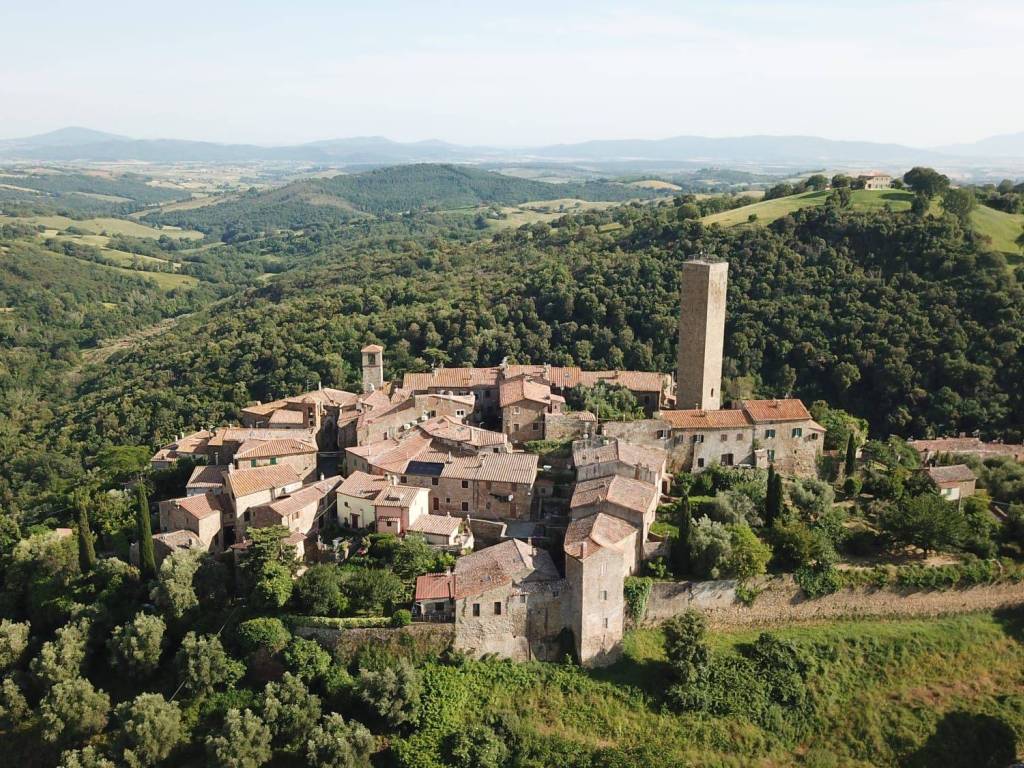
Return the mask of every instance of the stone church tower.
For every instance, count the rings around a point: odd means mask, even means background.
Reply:
[[[363,394],[379,390],[384,386],[383,358],[384,348],[376,343],[362,347],[362,372]]]
[[[716,410],[720,409],[728,262],[686,261],[682,269],[677,368],[677,409]]]

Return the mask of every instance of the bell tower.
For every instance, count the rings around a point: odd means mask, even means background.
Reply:
[[[677,409],[716,410],[720,409],[728,267],[728,262],[711,262],[703,260],[691,260],[682,265],[677,370]]]
[[[384,348],[376,343],[362,347],[362,372],[363,394],[382,389],[384,384],[383,363],[383,356]]]

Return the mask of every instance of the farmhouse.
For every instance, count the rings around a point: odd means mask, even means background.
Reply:
[[[871,172],[871,173],[858,176],[858,180],[863,183],[863,188],[867,190],[878,190],[891,188],[893,179],[890,175],[880,172]]]
[[[968,465],[959,464],[957,465],[928,467],[924,471],[936,486],[941,496],[950,501],[956,501],[974,495],[976,488],[976,476]]]

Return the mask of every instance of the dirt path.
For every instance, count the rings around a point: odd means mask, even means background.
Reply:
[[[83,363],[73,372],[77,373],[86,366],[104,362],[117,352],[128,349],[146,339],[159,335],[168,330],[181,320],[190,316],[191,313],[162,320],[156,324],[142,328],[122,337],[105,341],[102,346],[83,350],[82,358]]]

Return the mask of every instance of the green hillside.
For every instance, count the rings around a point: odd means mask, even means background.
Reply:
[[[254,231],[294,228],[315,224],[338,223],[368,216],[384,216],[424,210],[450,210],[486,205],[514,205],[526,202],[572,198],[588,201],[622,201],[663,196],[665,191],[645,189],[614,182],[551,183],[503,175],[466,166],[419,164],[385,168],[362,173],[298,181],[274,190],[252,192],[234,200],[202,208],[155,212],[144,217],[147,221],[195,229],[209,233],[235,229]]]
[[[750,215],[756,215],[758,224],[766,224],[802,208],[823,205],[829,194],[828,190],[807,192],[796,195],[757,202],[750,205],[706,216],[701,220],[707,224],[719,224],[724,227],[728,227],[748,222]],[[853,190],[851,208],[856,211],[865,211],[883,208],[887,205],[895,211],[909,210],[913,197],[912,193],[898,190]]]
[[[1009,214],[984,205],[978,205],[976,209],[971,212],[971,222],[975,229],[980,233],[991,237],[992,248],[1008,256],[1011,261],[1022,261],[1021,248],[1016,242],[1024,230],[1024,214]]]

